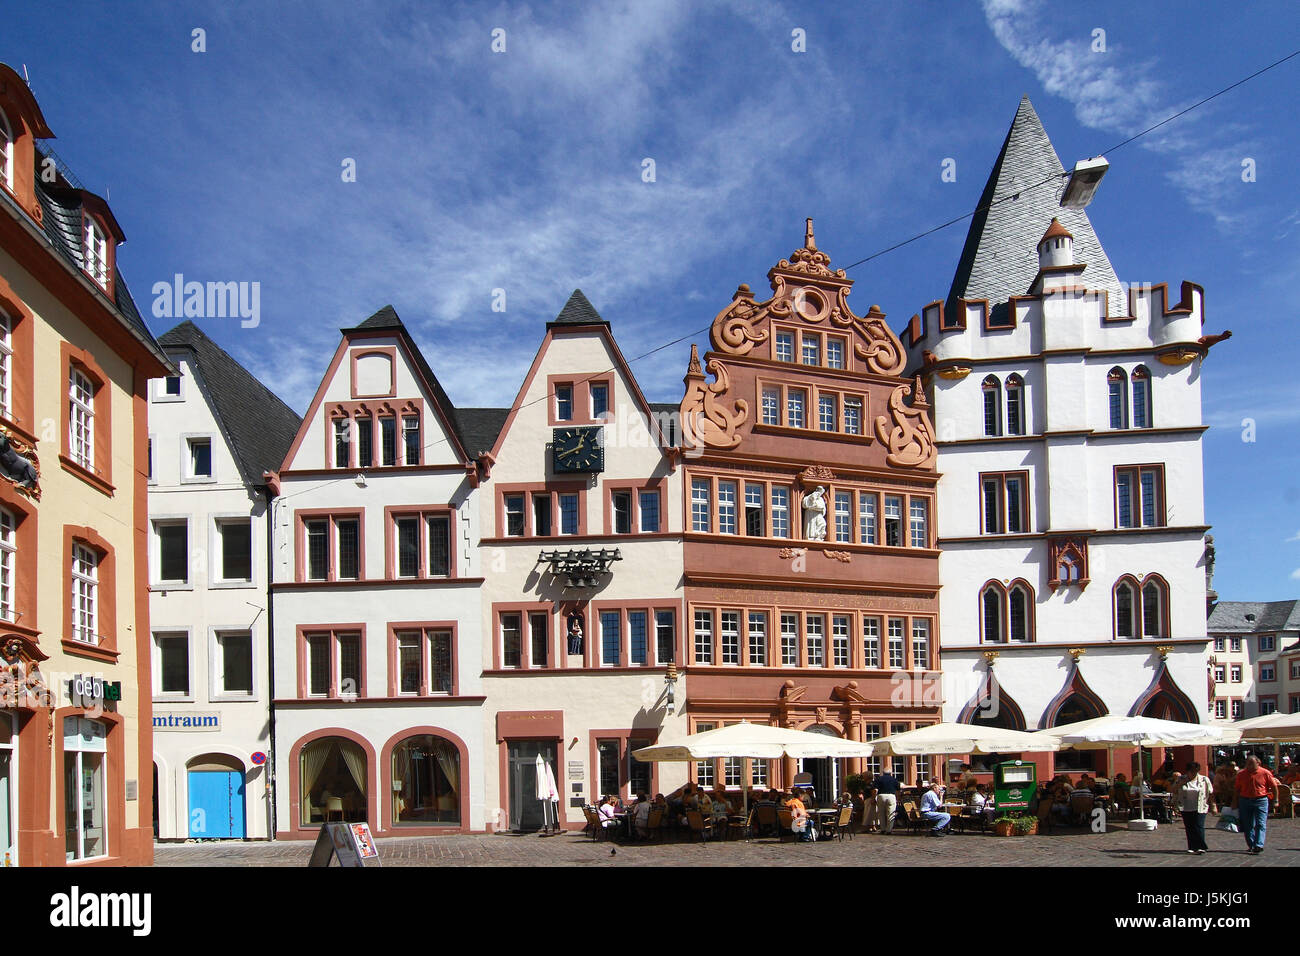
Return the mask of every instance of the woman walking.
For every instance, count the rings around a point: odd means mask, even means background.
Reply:
[[[1193,762],[1187,765],[1186,772],[1177,792],[1186,833],[1189,854],[1203,855],[1209,850],[1205,838],[1205,818],[1210,808],[1213,789],[1213,781],[1202,773],[1199,763]]]

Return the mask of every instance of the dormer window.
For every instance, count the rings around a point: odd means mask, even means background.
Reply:
[[[88,218],[85,221],[85,232],[83,256],[85,271],[101,288],[108,291],[108,245],[103,230],[95,220]]]
[[[4,113],[0,110],[0,182],[6,189],[12,193],[14,189],[14,181],[13,177],[15,145],[13,132],[8,120]]]

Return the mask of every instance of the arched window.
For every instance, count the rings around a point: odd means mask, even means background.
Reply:
[[[1008,625],[1010,642],[1029,642],[1033,640],[1033,593],[1031,588],[1023,582],[1018,582],[1008,590]]]
[[[13,174],[15,145],[12,129],[4,113],[0,110],[0,183],[12,193],[14,189]]]
[[[1006,381],[1006,430],[1008,435],[1025,435],[1024,382],[1018,374],[1011,374]]]
[[[1002,435],[1001,420],[1001,387],[998,379],[990,374],[982,383],[984,422],[984,436],[998,436]]]
[[[431,735],[420,735],[405,739],[394,747],[392,754],[392,818],[395,824],[430,826],[460,826],[461,769],[459,753],[455,745],[445,739]]]
[[[300,755],[301,825],[308,826],[330,821],[363,822],[367,820],[367,756],[359,744],[342,737],[324,737],[303,745]]]
[[[1166,588],[1162,580],[1149,576],[1142,588],[1142,636],[1147,637],[1168,637],[1166,608],[1167,604]]]
[[[1004,593],[1001,587],[993,582],[986,586],[981,595],[981,603],[983,627],[983,643],[1003,643],[1005,640],[1003,624],[1004,612],[1003,614]]]
[[[1145,366],[1140,366],[1133,370],[1131,378],[1132,404],[1132,427],[1137,428],[1152,428],[1151,406],[1150,375]]]
[[[1122,579],[1116,586],[1114,593],[1115,621],[1115,635],[1119,638],[1133,638],[1140,637],[1137,622],[1138,595],[1136,584],[1130,579]]]
[[[1078,584],[1080,577],[1079,564],[1072,555],[1062,554],[1058,562],[1058,568],[1057,579],[1061,585]]]
[[[1109,417],[1110,429],[1124,429],[1128,427],[1127,415],[1128,411],[1127,399],[1128,381],[1126,373],[1122,369],[1115,367],[1108,374]]]

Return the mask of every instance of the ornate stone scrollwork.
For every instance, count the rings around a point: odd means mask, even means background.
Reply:
[[[26,709],[54,709],[54,699],[39,669],[39,662],[45,658],[31,643],[17,636],[9,636],[0,649],[0,707]]]
[[[906,360],[901,343],[884,322],[884,315],[873,305],[865,317],[859,318],[847,313],[865,341],[856,341],[854,345],[855,353],[866,362],[872,372],[882,375],[897,375],[902,371]]]
[[[697,346],[692,345],[691,361],[684,379],[687,387],[680,408],[680,414],[683,442],[686,447],[706,446],[715,448],[728,449],[736,447],[742,439],[737,430],[748,418],[748,401],[737,399],[729,403],[718,400],[730,387],[729,375],[725,366],[716,359],[709,359],[706,370],[715,377],[715,382],[709,383],[700,365]]]
[[[756,302],[748,286],[741,284],[729,305],[716,316],[711,329],[711,342],[717,351],[734,355],[747,355],[757,344],[767,341],[770,333],[765,325],[772,317],[815,325],[825,322],[852,334],[854,354],[866,363],[869,372],[892,377],[905,368],[906,358],[902,344],[884,322],[885,314],[873,304],[865,316],[859,317],[848,307],[847,298],[852,284],[843,270],[830,270],[828,255],[817,248],[809,222],[803,248],[795,251],[789,259],[782,259],[767,273],[774,294],[764,302]]]
[[[842,551],[825,550],[824,553],[826,557],[840,562],[846,564],[851,563],[851,553]]]
[[[747,284],[742,284],[736,292],[732,302],[716,316],[711,329],[711,340],[716,348],[734,355],[744,355],[749,353],[755,344],[765,341],[768,336],[767,331],[758,327],[767,316],[768,304],[756,305]]]
[[[886,460],[891,465],[898,467],[924,467],[930,465],[936,457],[935,436],[927,413],[928,407],[919,376],[911,387],[912,407],[905,405],[904,397],[909,390],[908,386],[899,386],[893,392],[889,401],[891,416],[879,416],[874,420],[877,437],[889,450]]]
[[[782,559],[789,559],[803,557],[806,553],[806,548],[801,548],[785,547],[778,550],[778,557]]]
[[[34,501],[39,501],[41,497],[39,460],[34,446],[4,427],[0,425],[0,476],[11,482],[17,492]]]

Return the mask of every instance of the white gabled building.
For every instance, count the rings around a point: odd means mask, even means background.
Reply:
[[[273,582],[276,807],[277,837],[313,839],[325,819],[368,823],[376,835],[443,833],[485,829],[480,624],[477,475],[449,400],[394,310],[387,306],[344,334],[277,477],[281,496],[275,504]]]
[[[1062,180],[1062,166],[1027,96],[1020,106],[980,201],[947,299],[926,305],[904,334],[912,368],[928,384],[938,437],[941,645],[946,687],[945,720],[988,720],[1020,729],[1041,728],[1104,714],[1140,714],[1198,721],[1208,716],[1205,537],[1202,476],[1201,364],[1219,336],[1204,336],[1203,290],[1187,281],[1174,293],[1165,285],[1124,289],[1083,211],[1059,206]],[[1092,756],[1061,754],[1056,766],[1092,765]],[[996,711],[980,711],[993,675]]]
[[[155,826],[159,839],[269,837],[270,791],[267,770],[254,755],[269,753],[267,506],[270,499],[265,472],[277,467],[298,428],[300,418],[198,328],[187,320],[158,339],[181,375],[149,382],[149,589],[152,653]]]
[[[571,829],[584,826],[582,806],[612,792],[630,800],[640,791],[669,793],[688,779],[685,764],[637,762],[630,752],[664,737],[685,735],[684,682],[676,680],[684,649],[682,593],[684,498],[670,429],[676,408],[648,405],[610,330],[610,326],[576,289],[545,335],[510,409],[499,411],[499,431],[486,457],[481,497],[484,643],[482,653],[486,745],[482,770],[494,829],[527,830],[543,826],[543,809],[535,794],[536,757],[542,756],[553,768],[560,796],[558,823]]]

